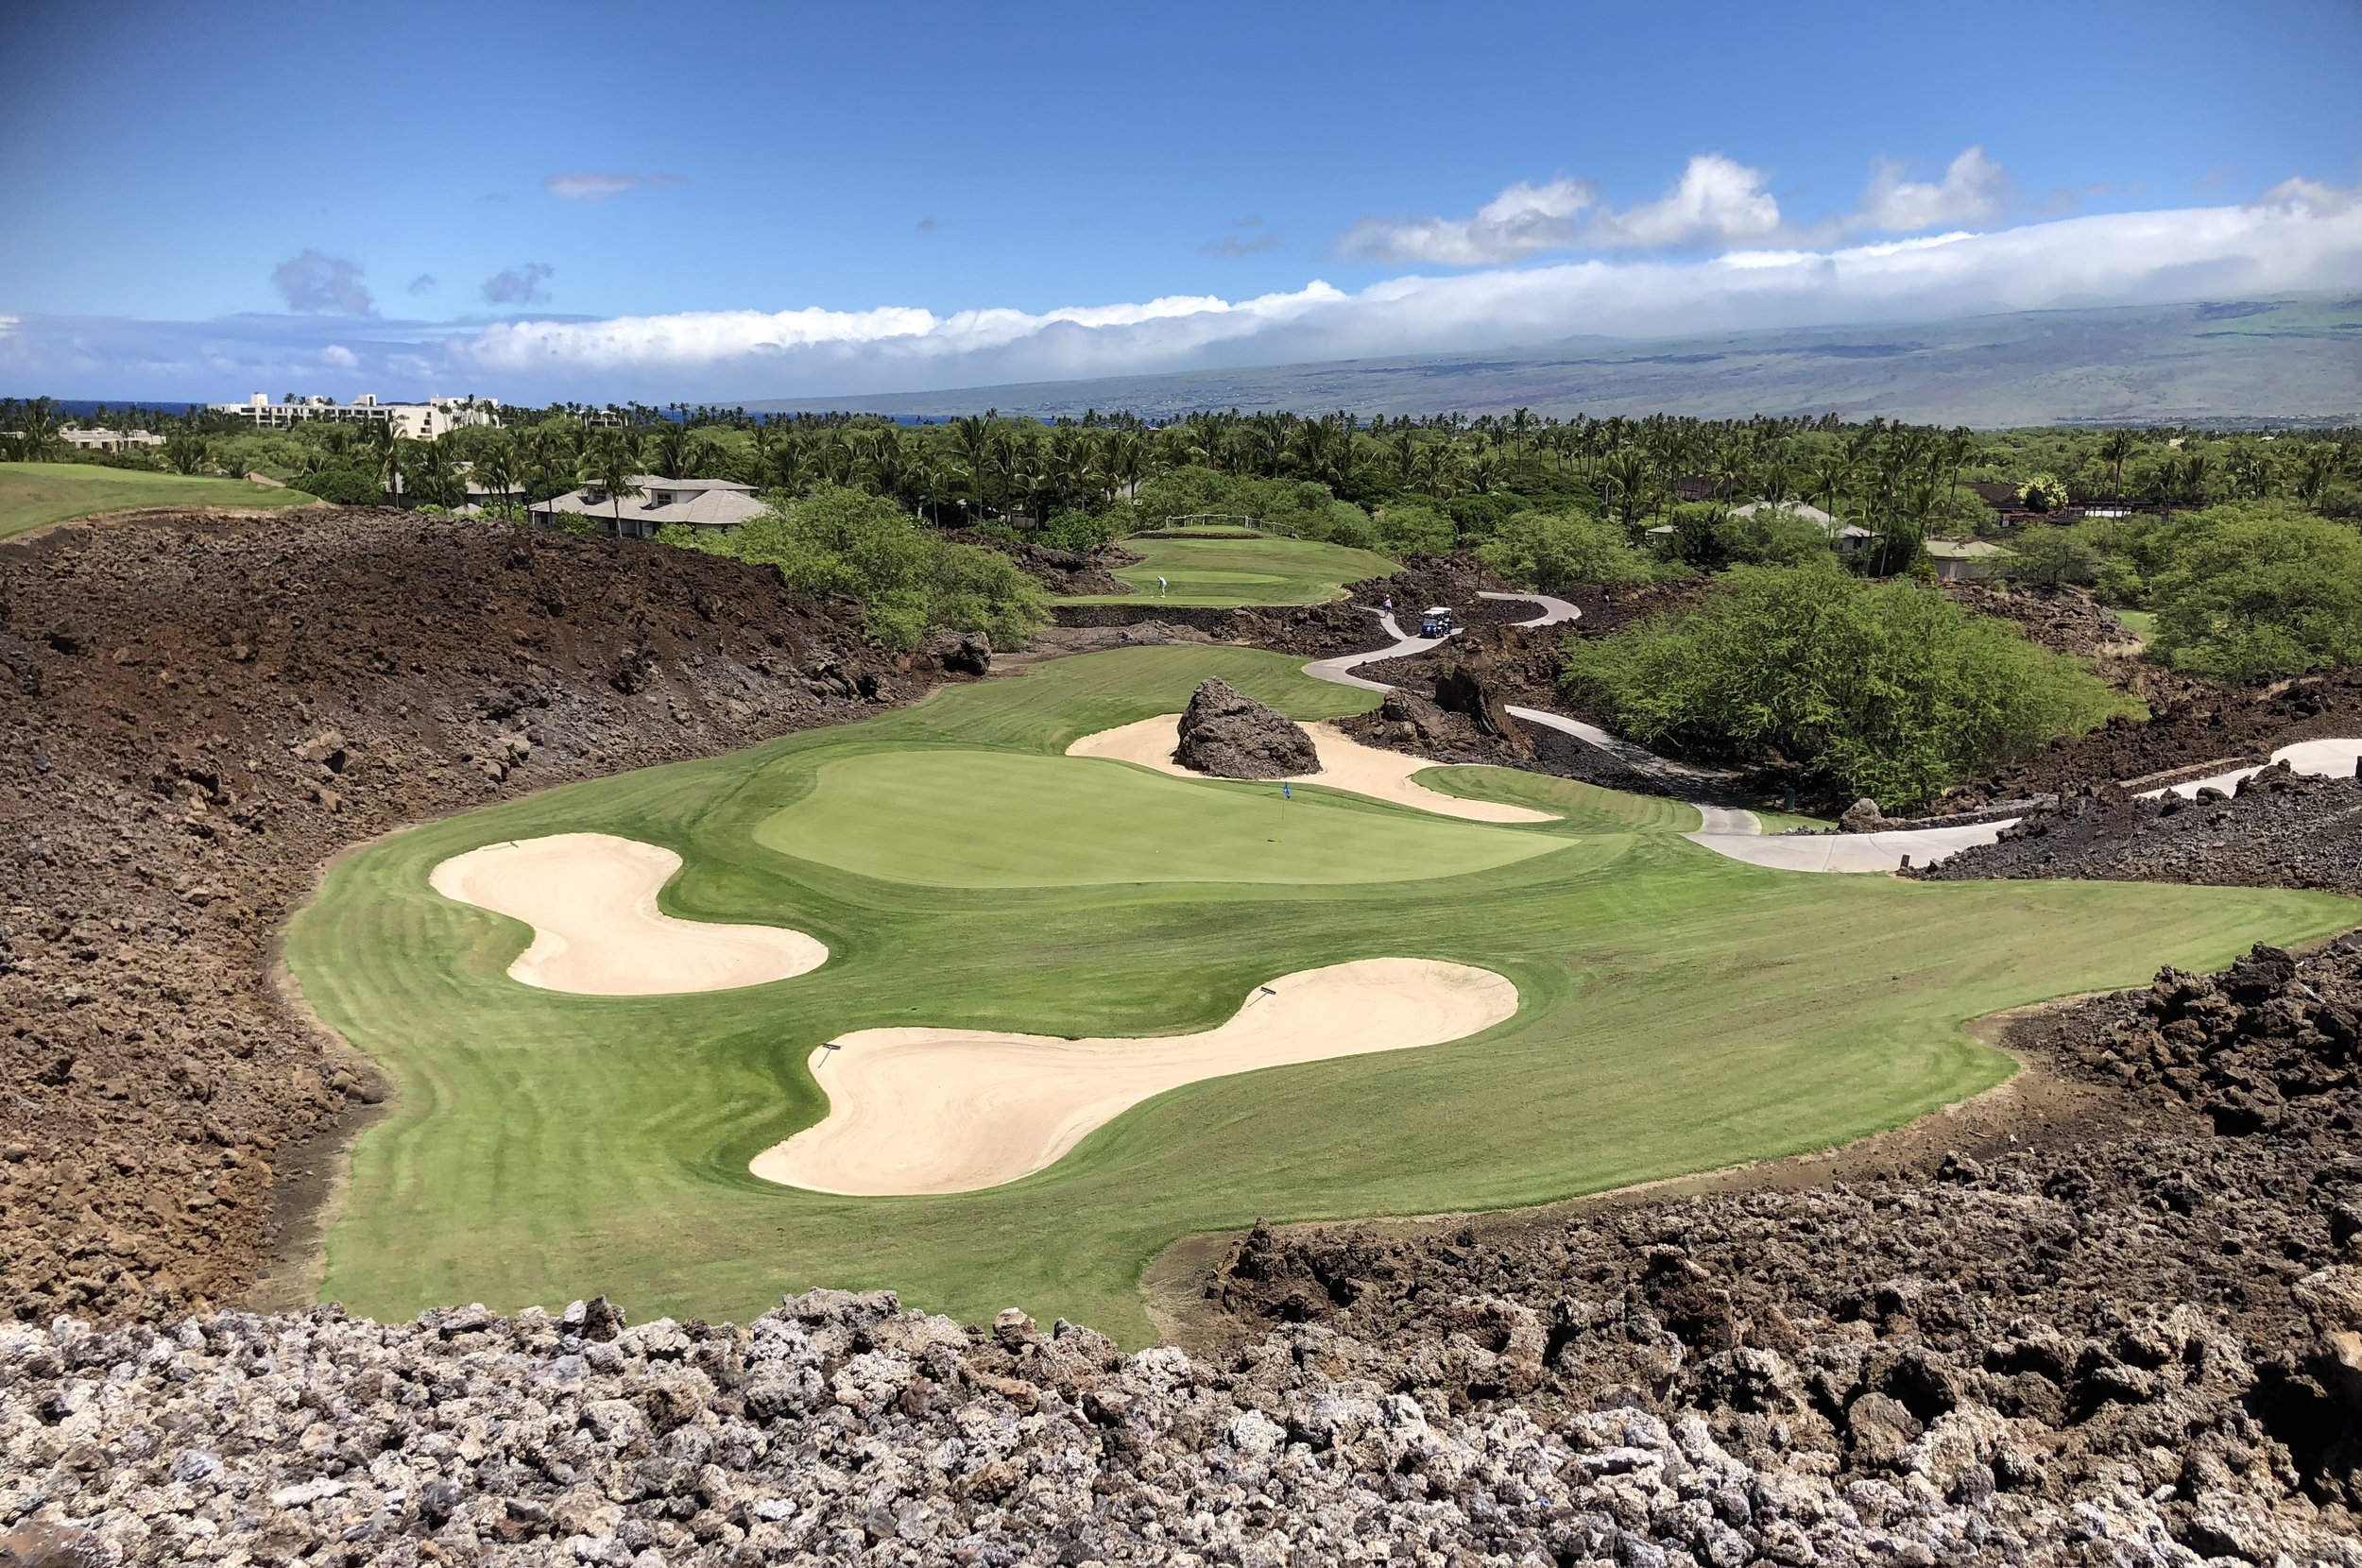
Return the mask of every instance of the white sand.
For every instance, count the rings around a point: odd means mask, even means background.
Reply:
[[[827,961],[827,946],[802,932],[778,927],[690,922],[660,912],[658,892],[680,869],[681,858],[669,849],[612,835],[586,831],[493,844],[443,861],[431,874],[431,885],[446,897],[505,914],[534,927],[534,942],[507,969],[511,980],[544,989],[596,996],[639,996],[703,992],[766,983],[809,972]]]
[[[1425,789],[1412,781],[1412,775],[1440,765],[1432,760],[1363,745],[1326,722],[1305,725],[1322,765],[1319,773],[1290,776],[1289,780],[1331,788],[1432,813],[1488,823],[1538,823],[1559,820],[1553,815],[1506,804],[1463,799]],[[1162,715],[1081,738],[1067,749],[1068,756],[1111,758],[1141,765],[1178,777],[1203,781],[1211,776],[1185,767],[1172,759],[1178,741],[1178,715]]]
[[[1257,989],[1230,1020],[1203,1033],[1133,1039],[1060,1037],[934,1028],[884,1028],[852,1032],[813,1052],[812,1070],[830,1100],[827,1117],[754,1158],[750,1169],[764,1180],[821,1192],[866,1196],[951,1193],[995,1186],[1046,1167],[1107,1120],[1155,1095],[1198,1081],[1268,1067],[1434,1045],[1468,1036],[1515,1015],[1519,1000],[1513,982],[1488,970],[1437,961],[1383,957],[1290,974]]]

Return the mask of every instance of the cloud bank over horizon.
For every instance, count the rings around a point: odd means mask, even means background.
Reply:
[[[478,392],[509,400],[772,401],[1357,358],[1539,347],[1582,335],[1642,338],[1754,329],[1908,322],[2028,309],[2134,304],[2362,287],[2362,191],[2292,179],[2245,205],[2115,213],[1986,228],[2017,201],[2007,172],[1972,146],[1931,181],[1878,162],[1855,211],[1802,227],[1783,215],[1761,173],[1715,153],[1696,157],[1659,199],[1611,210],[1580,179],[1513,185],[1466,219],[1422,217],[1359,224],[1339,240],[1339,252],[1425,267],[1348,291],[1322,281],[1235,300],[1208,295],[1055,308],[717,310],[590,319],[537,315],[443,324],[382,318],[350,264],[307,251],[274,281],[296,314],[175,323],[94,317],[0,315],[0,390],[75,397],[231,399],[257,389]],[[485,285],[491,303],[531,304],[548,269],[537,262]],[[1572,249],[1579,259],[1532,261]]]

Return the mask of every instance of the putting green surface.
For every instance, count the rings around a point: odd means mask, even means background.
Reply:
[[[950,750],[857,755],[821,765],[812,795],[762,821],[754,841],[784,854],[876,878],[942,887],[1025,887],[1175,882],[1327,884],[1421,879],[1481,871],[1567,846],[1563,839],[1406,814],[1338,793],[1297,785],[1284,800],[1278,784],[1197,782],[1173,778],[1117,761]]]
[[[1317,604],[1344,597],[1345,584],[1395,572],[1396,563],[1378,554],[1325,542],[1273,537],[1241,539],[1204,537],[1134,537],[1119,542],[1143,559],[1115,571],[1119,579],[1132,586],[1133,592],[1064,601],[1071,603],[1126,603],[1161,602],[1179,605],[1216,606]],[[1167,592],[1158,595],[1156,580],[1160,574],[1168,580]]]
[[[314,1007],[397,1077],[392,1113],[359,1140],[322,1294],[384,1319],[470,1300],[507,1308],[606,1291],[635,1314],[743,1318],[807,1287],[897,1287],[910,1304],[978,1320],[1010,1304],[1151,1340],[1138,1282],[1147,1259],[1183,1235],[1272,1220],[1500,1208],[1847,1141],[1999,1082],[2011,1065],[1963,1033],[1966,1019],[2045,997],[2144,982],[2160,963],[2217,966],[2255,941],[2289,942],[2356,925],[2362,905],[2318,893],[2073,882],[1936,883],[1776,872],[1726,861],[1683,840],[1689,809],[1536,775],[1477,768],[1429,771],[1430,787],[1566,813],[1551,826],[1488,827],[1299,793],[1283,863],[1225,814],[1272,805],[1257,788],[1191,783],[1059,753],[1077,736],[1176,708],[1211,673],[1308,720],[1368,706],[1376,695],[1308,681],[1292,661],[1244,649],[1137,648],[1048,663],[1020,677],[950,689],[911,708],[721,758],[565,788],[410,831],[343,861],[289,932],[287,958]],[[1452,1044],[1207,1080],[1147,1100],[1033,1177],[983,1191],[932,1198],[841,1199],[761,1183],[747,1161],[825,1113],[805,1061],[818,1044],[851,1030],[914,1024],[1110,1037],[1198,1031],[1228,1018],[1256,984],[1295,970],[1386,955],[1454,960],[1510,977],[1523,1004],[1509,1023]],[[504,977],[527,929],[428,889],[437,861],[489,842],[578,829],[610,832],[675,848],[687,862],[660,902],[684,919],[786,924],[828,944],[830,962],[796,980],[710,995],[603,998],[531,990]],[[1174,881],[1170,861],[1219,854],[1237,880]],[[1549,851],[1492,859],[1513,841]],[[1032,856],[967,843],[1007,838]]]
[[[153,507],[282,507],[317,503],[309,494],[226,478],[145,472],[77,463],[0,463],[0,539],[43,525],[111,511]]]

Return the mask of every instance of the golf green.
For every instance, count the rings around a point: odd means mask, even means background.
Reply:
[[[758,825],[754,842],[788,855],[875,878],[942,887],[1032,887],[1172,882],[1326,884],[1430,878],[1481,871],[1567,846],[1563,838],[1403,813],[1339,793],[1297,786],[1285,800],[1280,786],[1180,780],[1117,761],[959,750],[849,756],[819,767],[813,794]]]
[[[1165,603],[1181,605],[1224,606],[1317,604],[1344,597],[1344,584],[1390,574],[1399,570],[1394,561],[1374,553],[1330,543],[1274,536],[1248,538],[1166,537],[1126,538],[1121,547],[1142,557],[1138,563],[1117,569],[1115,574],[1134,589],[1128,594],[1087,597],[1073,603]],[[1161,593],[1156,580],[1167,579]]]
[[[1204,646],[1129,649],[1047,663],[1019,677],[949,689],[912,707],[726,756],[556,790],[396,835],[341,861],[288,933],[288,963],[319,1014],[392,1071],[400,1094],[356,1147],[322,1294],[384,1319],[454,1301],[510,1308],[605,1290],[639,1316],[743,1317],[807,1287],[899,1287],[909,1303],[978,1320],[1010,1304],[1151,1340],[1139,1283],[1145,1261],[1179,1236],[1254,1221],[1508,1207],[1850,1140],[1993,1085],[2011,1067],[1960,1027],[1981,1014],[2058,995],[2143,982],[2160,963],[2217,966],[2255,941],[2291,942],[2356,925],[2362,905],[2320,893],[2078,882],[1933,883],[1776,872],[1723,860],[1679,837],[1697,819],[1686,808],[1526,773],[1448,768],[1422,775],[1434,788],[1561,812],[1558,824],[1488,827],[1308,793],[1289,809],[1287,859],[1225,814],[1272,808],[1259,789],[1199,784],[1060,753],[1077,736],[1180,707],[1199,678],[1213,673],[1304,719],[1362,709],[1376,695],[1311,682],[1277,655]],[[1123,1113],[1045,1170],[1000,1187],[940,1197],[843,1199],[760,1182],[747,1162],[825,1113],[805,1060],[821,1042],[861,1028],[923,1025],[1122,1038],[1211,1029],[1275,975],[1380,955],[1440,959],[1498,971],[1518,986],[1520,1011],[1504,1025],[1450,1044],[1209,1079]],[[686,861],[659,902],[681,919],[787,924],[828,944],[824,966],[779,983],[699,995],[604,998],[534,990],[505,978],[526,928],[434,894],[427,874],[448,856],[502,840],[583,829],[669,846]],[[1204,855],[1235,880],[1172,880],[1169,861]]]

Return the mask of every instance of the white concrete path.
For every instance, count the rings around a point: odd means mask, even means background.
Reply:
[[[1700,828],[1684,836],[1703,847],[1731,859],[1772,868],[1819,873],[1876,873],[1896,871],[1907,859],[1914,866],[1928,865],[1972,846],[1991,843],[2017,819],[1960,827],[1857,834],[1766,835],[1754,811],[1691,801],[1703,817]],[[1512,705],[1506,710],[1517,720],[1564,732],[1673,786],[1699,793],[1728,775],[1660,757],[1590,724],[1548,711]],[[1304,670],[1314,678],[1368,690],[1390,691],[1394,687],[1353,673],[1360,665],[1428,652],[1447,639],[1406,637],[1392,613],[1376,612],[1394,644],[1378,650],[1311,662]],[[1542,607],[1538,617],[1516,624],[1533,627],[1579,620],[1579,606],[1548,595],[1479,592],[1491,600],[1528,600]],[[2307,768],[2302,771],[2351,771],[2362,741],[2304,743],[2316,747],[2347,747],[2342,769]],[[2193,795],[2203,780],[2176,788]]]
[[[1503,602],[1517,601],[1530,602],[1541,607],[1541,613],[1532,619],[1514,623],[1521,627],[1537,627],[1574,622],[1582,616],[1580,608],[1566,600],[1548,595],[1479,590],[1480,599]]]
[[[2297,742],[2272,752],[2271,762],[2285,762],[2295,772],[2323,776],[2356,777],[2356,758],[2362,756],[2362,739],[2324,739]],[[2211,787],[2230,793],[2243,780],[2261,771],[2261,765],[2244,767],[2144,793],[2143,798],[2157,798],[2169,791],[2193,800],[2201,789]]]
[[[1692,842],[1730,859],[1777,869],[1821,873],[1879,873],[1896,871],[1907,858],[1913,866],[1929,865],[1973,846],[1991,843],[2016,819],[1956,827],[1861,834],[1850,833],[1763,835],[1758,822],[1754,832],[1719,830],[1710,816],[1707,824],[1686,836]]]
[[[1369,611],[1378,616],[1382,629],[1395,640],[1392,645],[1376,650],[1314,661],[1304,666],[1306,673],[1319,680],[1380,692],[1395,690],[1390,684],[1375,681],[1351,673],[1360,665],[1398,657],[1411,656],[1442,646],[1447,638],[1421,638],[1405,635],[1392,612]]]

